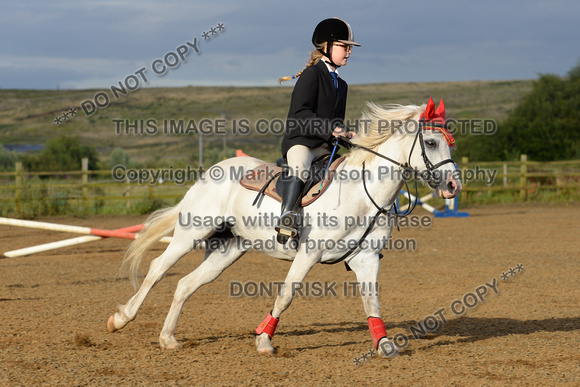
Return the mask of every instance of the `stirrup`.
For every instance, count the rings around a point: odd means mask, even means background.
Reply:
[[[292,211],[288,211],[281,215],[278,223],[275,227],[275,229],[280,235],[288,237],[295,237],[298,235],[297,222],[300,215],[296,212]]]

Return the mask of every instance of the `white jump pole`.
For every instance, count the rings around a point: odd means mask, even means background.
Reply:
[[[44,244],[16,250],[5,252],[3,256],[11,258],[18,257],[60,248],[71,246],[94,241],[103,239],[106,237],[89,235],[80,237],[72,238],[60,241]],[[131,233],[140,231],[145,225],[139,225],[131,226],[115,230],[115,231],[126,232],[131,232]]]
[[[84,232],[88,229],[99,232],[100,230],[104,234],[110,234],[110,236],[131,239],[136,239],[139,234],[134,234],[134,232],[140,231],[145,225],[137,225],[115,230],[101,230],[84,227],[71,226],[32,221],[25,221],[14,219],[4,218],[0,218],[0,224],[14,225],[23,227],[36,228],[58,231],[76,232],[74,230],[78,230]],[[108,236],[90,235],[78,237],[16,250],[6,252],[3,256],[12,258],[65,247],[81,244],[106,238]],[[159,242],[170,243],[172,239],[171,237],[164,237]]]
[[[437,210],[435,208],[424,202],[424,200],[428,200],[433,198],[433,194],[431,193],[418,200],[422,203],[419,204],[426,210],[432,213],[433,213]],[[411,206],[413,201],[415,201],[416,197],[415,196],[411,194],[406,192],[403,196],[406,198],[410,197],[411,201],[411,202],[406,205],[408,210]]]
[[[80,244],[98,240],[102,239],[105,237],[95,236],[81,236],[60,241],[39,245],[21,249],[9,251],[4,253],[4,257],[12,258],[24,256],[46,251],[61,248]]]
[[[107,237],[113,237],[129,239],[135,239],[135,235],[134,233],[115,230],[108,230],[96,229],[88,227],[74,226],[34,221],[6,218],[0,217],[0,224],[31,228],[74,233]]]

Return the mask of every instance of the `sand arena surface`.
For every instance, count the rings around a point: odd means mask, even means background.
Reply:
[[[399,358],[388,360],[367,356],[372,345],[361,300],[348,284],[356,279],[343,265],[316,265],[305,280],[335,287],[323,297],[299,296],[282,316],[272,343],[277,350],[274,357],[261,357],[255,354],[253,331],[271,309],[274,296],[230,297],[232,283],[283,281],[290,264],[251,251],[210,284],[199,289],[185,305],[177,327],[176,338],[185,346],[177,351],[160,350],[157,341],[178,280],[198,266],[204,255],[199,250],[186,255],[151,292],[134,321],[116,333],[107,333],[106,322],[118,304],[125,303],[135,293],[127,279],[116,277],[128,240],[108,239],[25,257],[0,260],[0,385],[228,385],[380,385],[388,384],[503,385],[507,384],[552,385],[562,382],[580,385],[580,204],[566,205],[499,205],[470,209],[471,218],[434,219],[432,227],[393,231],[393,239],[416,238],[418,251],[385,251],[379,275],[381,311],[390,337],[410,339]],[[0,252],[70,238],[72,234],[5,226],[0,226]],[[122,216],[112,217],[41,219],[45,221],[111,229],[142,223],[145,217]],[[421,322],[433,328],[438,321],[437,329],[415,340],[409,328]],[[147,256],[150,260],[164,251],[160,242]],[[498,294],[488,286],[485,295],[481,287],[495,282]]]

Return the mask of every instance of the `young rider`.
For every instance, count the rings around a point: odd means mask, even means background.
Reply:
[[[319,156],[331,153],[332,139],[339,136],[350,138],[355,134],[348,131],[343,124],[345,113],[348,87],[346,82],[338,76],[337,68],[346,65],[353,46],[361,46],[354,39],[350,26],[343,20],[336,18],[322,20],[315,28],[312,39],[315,48],[305,69],[294,76],[280,78],[278,82],[299,78],[293,91],[286,124],[286,131],[282,142],[281,149],[289,167],[289,176],[283,180],[281,216],[275,228],[279,235],[278,241],[297,236],[299,223],[297,211],[312,161]]]

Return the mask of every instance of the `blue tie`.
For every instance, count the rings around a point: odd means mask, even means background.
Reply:
[[[336,72],[330,72],[330,73],[333,78],[334,82],[335,92],[337,92],[338,88],[338,76]]]

